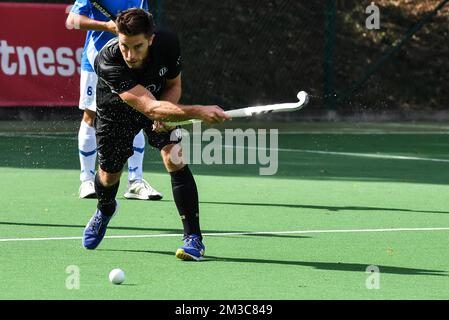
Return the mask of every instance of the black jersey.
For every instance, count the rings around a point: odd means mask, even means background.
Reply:
[[[174,79],[180,74],[182,65],[179,41],[177,35],[168,31],[156,31],[153,42],[149,49],[148,55],[141,69],[130,69],[124,60],[119,48],[118,38],[113,39],[106,44],[96,57],[94,66],[98,79],[96,94],[97,110],[97,115],[105,120],[121,122],[126,121],[135,117],[142,117],[140,113],[127,104],[120,98],[119,94],[131,89],[137,85],[141,85],[147,88],[158,100],[165,88],[167,79]]]

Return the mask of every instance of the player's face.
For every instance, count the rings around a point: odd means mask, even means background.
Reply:
[[[142,67],[144,61],[148,54],[149,47],[152,43],[154,35],[150,38],[148,38],[143,34],[133,36],[129,36],[119,33],[119,44],[120,50],[125,61],[129,68],[134,69],[138,69]]]

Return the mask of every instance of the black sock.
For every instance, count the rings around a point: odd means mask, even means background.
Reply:
[[[184,235],[189,235],[194,234],[199,235],[202,240],[199,222],[199,205],[197,187],[193,176],[188,166],[186,166],[180,170],[170,173],[171,177],[172,189],[175,202],[180,216],[182,220],[184,231]]]
[[[114,212],[116,207],[116,203],[115,198],[117,194],[120,182],[119,180],[115,185],[109,187],[105,187],[100,183],[98,172],[95,177],[95,189],[98,199],[98,203],[97,207],[104,215],[108,216],[112,216]]]

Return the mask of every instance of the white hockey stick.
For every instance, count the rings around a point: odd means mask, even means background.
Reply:
[[[299,101],[294,103],[287,103],[267,105],[250,107],[240,109],[230,110],[225,112],[229,117],[234,118],[250,117],[255,115],[262,114],[282,112],[291,112],[296,111],[301,109],[307,105],[309,101],[309,95],[304,91],[300,91],[297,95]],[[201,122],[201,120],[197,119],[191,119],[191,120],[176,122],[165,122],[166,125],[170,126],[183,125]]]

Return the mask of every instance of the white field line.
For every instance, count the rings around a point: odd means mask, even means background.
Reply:
[[[267,151],[274,152],[278,151],[283,152],[308,153],[341,156],[355,157],[366,158],[383,159],[392,160],[406,160],[423,161],[436,162],[449,163],[449,159],[429,158],[420,157],[404,156],[381,154],[359,153],[344,152],[324,151],[317,150],[297,149],[282,148],[274,149],[259,148],[255,147],[243,146],[235,146],[223,145],[224,148],[249,149],[249,150],[254,149],[262,151]],[[66,137],[62,136],[57,136],[42,134],[7,133],[0,132],[0,136],[9,137],[17,137],[17,136],[29,138],[59,139],[63,138],[69,140],[77,140],[77,137],[73,137],[69,136]],[[192,146],[196,146],[198,144],[193,143]],[[62,132],[58,134],[67,134]],[[440,133],[443,134],[449,134],[447,133]]]
[[[239,146],[235,146],[223,145],[224,148],[249,149],[251,150],[270,151],[270,153],[277,152],[275,151],[285,152],[306,153],[319,154],[354,157],[371,158],[393,160],[408,160],[423,161],[438,162],[449,163],[449,159],[428,158],[418,157],[404,156],[381,154],[359,153],[342,152],[324,151],[317,150],[297,149],[280,148],[276,149],[259,148],[255,147]]]
[[[420,157],[404,156],[393,155],[381,154],[359,153],[341,152],[326,151],[312,150],[290,149],[286,149],[280,148],[279,151],[288,152],[308,153],[319,154],[331,155],[342,156],[356,157],[371,158],[381,159],[394,160],[410,160],[421,161],[438,162],[449,163],[449,159],[427,158]],[[276,150],[277,149],[273,149],[272,152]]]
[[[352,130],[344,131],[329,131],[305,130],[303,131],[278,131],[278,135],[449,135],[449,131],[379,131],[375,130],[371,131],[367,130],[361,131]],[[248,129],[243,129],[242,128],[243,132],[233,132],[232,134],[236,136],[248,134],[244,132]],[[189,136],[201,135],[204,133],[202,132],[189,132]],[[268,134],[270,132],[270,128],[264,128]],[[225,131],[220,129],[220,133],[224,135]],[[257,133],[258,128],[249,128],[254,130]],[[238,130],[238,128],[228,129],[231,130]],[[271,128],[272,129],[276,130],[276,128]]]
[[[279,132],[279,135],[449,135],[449,131],[383,131],[379,130],[379,131],[375,130],[371,131],[370,130],[358,131],[354,130],[328,131],[323,131],[306,130],[302,131],[283,131]]]
[[[349,130],[342,129],[338,131],[330,131],[322,130],[324,131],[315,130],[279,131],[278,135],[449,135],[449,130],[445,131],[395,131],[369,130],[363,130],[359,131],[351,129]],[[15,137],[53,139],[65,139],[72,140],[77,139],[77,132],[53,132],[49,133],[31,132],[0,132],[0,137]],[[189,135],[196,135],[203,134],[203,132],[190,132]],[[245,135],[245,128],[242,133],[236,132],[232,133],[235,135]],[[251,128],[257,131],[259,128]],[[269,128],[265,130],[269,133]],[[224,134],[224,130],[219,131]],[[239,128],[231,129],[229,130],[234,130]],[[270,129],[276,129],[275,127]]]
[[[339,229],[317,230],[308,230],[286,231],[251,232],[240,232],[218,233],[204,233],[203,236],[240,236],[263,235],[301,234],[313,234],[336,233],[370,233],[393,232],[422,232],[445,231],[449,231],[449,227],[436,227],[430,228],[396,228],[374,229]],[[11,242],[34,241],[46,241],[79,240],[83,237],[44,237],[42,238],[1,238],[0,242]],[[128,235],[106,236],[104,238],[115,239],[147,238],[170,237],[182,237],[182,234],[151,234],[149,235]]]

